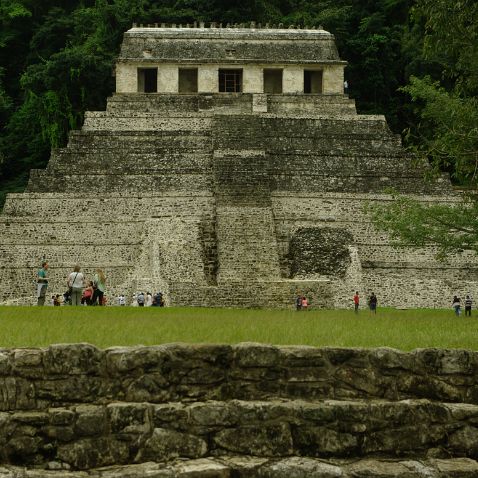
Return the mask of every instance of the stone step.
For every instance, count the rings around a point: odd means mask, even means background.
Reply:
[[[103,131],[110,131],[114,133],[132,131],[139,131],[144,132],[149,131],[169,133],[167,132],[194,134],[211,131],[211,119],[206,117],[194,116],[161,116],[154,114],[143,113],[122,115],[118,114],[111,114],[104,112],[86,112],[85,119],[82,129],[83,132],[94,131],[95,133]]]
[[[64,174],[52,175],[48,170],[31,170],[29,182],[27,188],[27,192],[68,192],[80,189],[83,193],[89,192],[93,195],[100,191],[105,194],[129,191],[134,194],[139,191],[146,192],[163,192],[170,191],[175,193],[183,191],[210,191],[212,187],[212,176],[199,171],[191,173],[177,174],[172,173],[164,174],[148,174],[144,172],[130,174],[124,173],[110,174],[103,172],[99,174],[94,174],[89,171],[85,171],[81,174]]]
[[[213,216],[214,200],[212,193],[204,191],[175,191],[166,193],[141,191],[133,194],[122,191],[105,195],[92,194],[81,190],[74,193],[33,193],[9,194],[6,201],[2,217],[23,218],[31,218],[37,222],[39,217],[43,218],[48,217],[53,223],[59,220],[65,222],[92,222],[92,210],[97,209],[102,211],[102,222],[116,222],[120,221],[133,223],[157,216],[170,216],[179,214],[187,220],[192,217],[203,217],[207,218]],[[76,211],[73,218],[70,211]]]
[[[32,478],[202,478],[374,478],[476,478],[478,474],[478,462],[468,458],[428,459],[424,460],[410,459],[371,459],[351,461],[329,461],[302,457],[288,457],[280,459],[229,456],[224,458],[210,457],[198,459],[178,459],[169,463],[158,463],[150,462],[131,465],[115,465],[81,471],[73,471],[69,469],[62,469],[62,463],[51,461],[46,469],[18,467],[8,465],[0,467],[0,478],[15,478],[19,477]]]
[[[217,285],[204,286],[185,282],[174,282],[170,284],[169,293],[171,304],[182,306],[232,307],[264,309],[271,308],[276,304],[275,308],[288,309],[295,309],[295,299],[298,293],[306,295],[312,307],[321,308],[328,308],[332,306],[331,298],[330,281],[326,280],[310,280],[306,281],[296,280],[261,281],[245,280],[241,282],[235,281],[227,276],[223,278],[219,273]],[[247,271],[239,269],[240,274],[246,275]]]
[[[212,163],[212,154],[201,151],[185,152],[162,150],[147,153],[136,151],[109,151],[105,150],[76,152],[69,148],[53,151],[47,169],[50,171],[68,173],[89,170],[106,170],[112,173],[126,172],[133,173],[138,170],[148,170],[178,173],[210,168]]]
[[[238,134],[231,137],[217,136],[214,142],[215,148],[222,149],[240,150],[245,146],[254,149],[265,148],[267,144],[273,144],[274,150],[286,152],[291,149],[299,151],[313,151],[317,154],[326,154],[333,149],[337,155],[357,155],[374,153],[375,154],[394,154],[400,146],[399,140],[393,138],[376,140],[376,137],[346,136],[347,135],[335,136],[320,136],[316,135],[302,138],[276,134],[268,137],[255,135],[254,137],[245,137]]]
[[[80,152],[67,148],[54,151],[46,169],[54,173],[67,172],[107,170],[111,173],[126,172],[130,173],[141,170],[185,172],[193,170],[210,168],[212,164],[212,154],[201,150],[195,151],[172,151],[159,148],[156,152],[143,152],[123,150],[115,151],[106,149],[82,151]],[[377,154],[373,156],[361,157],[346,155],[327,155],[289,153],[269,151],[267,155],[267,170],[274,174],[295,172],[316,173],[346,176],[374,175],[381,177],[390,174],[422,177],[425,166],[419,167],[409,158],[397,154],[383,155]]]
[[[271,136],[275,133],[289,137],[306,137],[318,135],[323,136],[342,136],[346,137],[358,135],[363,136],[374,135],[383,138],[400,138],[392,134],[383,116],[374,115],[336,116],[309,116],[301,117],[297,115],[282,117],[275,115],[264,115],[249,117],[242,115],[231,115],[226,122],[217,117],[214,118],[214,125],[215,129],[226,135],[237,133],[248,136]]]
[[[218,281],[222,282],[230,280],[241,281],[273,280],[280,276],[279,259],[272,210],[268,208],[250,207],[237,207],[217,206],[216,211],[216,232],[218,240],[217,248],[218,258]]]
[[[87,131],[85,132],[76,132],[70,133],[70,138],[68,148],[74,151],[106,150],[110,151],[115,149],[135,152],[154,152],[160,149],[168,149],[174,151],[185,149],[189,151],[194,150],[211,151],[211,138],[209,133],[205,132],[169,131],[170,132],[150,131]]]
[[[429,457],[459,457],[478,458],[478,409],[477,405],[434,403],[426,400],[388,401],[332,401],[314,402],[297,400],[283,401],[233,401],[158,404],[115,402],[104,405],[79,405],[28,412],[23,411],[2,415],[2,428],[0,435],[4,444],[0,462],[16,465],[45,465],[51,461],[60,462],[74,469],[87,469],[116,464],[129,464],[147,462],[167,462],[178,457],[199,459],[208,456],[252,456],[260,458],[281,458],[295,456],[328,459],[356,459],[384,457],[425,459]]]
[[[0,356],[2,363],[0,410],[5,411],[45,409],[52,407],[70,406],[75,403],[91,404],[117,401],[163,403],[178,401],[221,400],[239,399],[250,400],[294,399],[324,400],[385,399],[390,401],[423,398],[444,402],[470,403],[478,404],[476,377],[478,366],[478,351],[421,349],[410,352],[402,352],[391,349],[356,349],[301,347],[297,346],[279,347],[256,344],[209,345],[168,344],[154,347],[131,347],[102,350],[90,345],[52,346],[44,349],[2,350]]]

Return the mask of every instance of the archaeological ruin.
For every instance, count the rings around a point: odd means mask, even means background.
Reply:
[[[478,296],[477,275],[466,253],[438,263],[434,248],[394,248],[386,234],[375,230],[364,210],[364,204],[391,201],[387,188],[430,202],[450,203],[457,199],[447,176],[432,184],[422,181],[427,164],[416,164],[402,148],[399,136],[391,133],[382,115],[357,115],[355,104],[343,91],[345,61],[340,60],[333,35],[321,29],[273,28],[252,23],[247,25],[200,24],[135,26],[126,32],[116,67],[116,91],[108,100],[107,111],[87,112],[82,130],[71,132],[67,147],[53,150],[45,170],[32,170],[26,192],[8,196],[0,221],[0,303],[35,304],[35,276],[43,259],[50,261],[50,293],[64,293],[66,276],[78,262],[89,277],[98,266],[106,271],[109,298],[121,293],[130,297],[135,291],[162,291],[168,305],[292,308],[296,293],[305,294],[314,307],[350,307],[355,289],[364,296],[375,290],[381,305],[400,307],[448,307],[453,294]]]
[[[0,478],[416,478],[476,478],[478,474],[478,353],[470,351],[425,349],[405,352],[385,348],[372,350],[304,347],[279,347],[245,343],[233,345],[203,345],[171,344],[152,347],[114,348],[102,350],[87,344],[55,345],[42,349],[3,349],[0,353]]]

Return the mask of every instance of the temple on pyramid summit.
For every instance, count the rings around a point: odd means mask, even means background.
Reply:
[[[478,294],[476,274],[471,274],[467,254],[437,262],[434,248],[393,247],[386,234],[375,230],[364,210],[364,204],[391,201],[387,188],[430,202],[452,202],[457,200],[447,176],[431,184],[422,180],[428,164],[417,165],[402,148],[399,136],[391,133],[382,115],[357,115],[354,101],[344,93],[344,61],[340,60],[333,35],[321,29],[272,28],[255,24],[226,26],[201,24],[136,26],[126,32],[116,67],[116,91],[108,100],[106,111],[86,113],[83,129],[71,132],[67,147],[53,150],[46,170],[32,170],[25,193],[9,194],[0,221],[0,302],[6,304],[36,304],[35,277],[43,259],[50,264],[48,295],[65,292],[66,277],[77,263],[89,278],[98,267],[106,271],[109,302],[120,293],[130,297],[136,292],[162,292],[168,306],[292,308],[296,294],[306,295],[313,307],[349,308],[356,289],[364,297],[375,291],[380,306],[409,307],[449,307],[454,294]]]

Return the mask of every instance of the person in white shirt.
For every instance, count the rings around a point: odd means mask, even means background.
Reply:
[[[153,301],[152,298],[152,294],[149,292],[147,292],[146,297],[145,306],[150,307],[148,306],[152,306]]]
[[[84,275],[80,271],[80,266],[76,265],[73,272],[68,276],[67,282],[68,286],[71,290],[71,305],[81,305],[81,298],[83,289],[85,282]]]

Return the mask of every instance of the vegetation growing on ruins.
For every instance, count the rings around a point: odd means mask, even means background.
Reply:
[[[417,155],[428,157],[432,166],[431,177],[448,171],[455,183],[465,188],[464,200],[449,207],[432,205],[427,206],[399,196],[391,207],[376,207],[374,213],[376,224],[388,231],[400,242],[406,244],[421,245],[431,242],[439,245],[439,255],[444,256],[450,252],[468,250],[478,253],[478,127],[478,22],[478,4],[473,1],[456,2],[451,0],[436,2],[432,0],[420,0],[412,12],[415,25],[422,25],[421,57],[424,64],[428,65],[427,74],[421,77],[411,76],[409,84],[401,89],[412,98],[417,120],[407,130],[409,143]]]
[[[228,309],[108,307],[104,308],[76,307],[49,308],[16,307],[0,307],[0,347],[29,347],[46,346],[52,343],[88,342],[100,347],[120,345],[150,345],[176,342],[199,343],[226,343],[253,342],[270,343],[278,345],[295,345],[361,347],[373,347],[386,346],[404,350],[426,347],[478,349],[477,318],[455,317],[452,309],[446,310],[417,309],[413,310],[379,309],[377,315],[372,315],[364,308],[357,318],[352,310],[313,310],[302,312],[274,310],[250,310]]]
[[[123,33],[133,23],[175,22],[183,24],[197,20],[239,23],[251,20],[278,25],[322,26],[336,35],[341,56],[349,62],[346,72],[351,96],[355,98],[360,112],[385,114],[392,128],[398,132],[404,131],[407,144],[431,161],[434,172],[449,171],[456,184],[475,190],[478,178],[478,134],[476,126],[478,118],[478,4],[473,0],[454,1],[414,0],[372,0],[364,3],[351,0],[283,0],[246,0],[242,2],[166,0],[41,0],[0,0],[0,206],[7,191],[22,191],[31,168],[45,167],[51,147],[65,146],[69,129],[80,127],[85,110],[103,110],[107,97],[115,88],[112,73]],[[377,210],[377,222],[403,242],[418,243],[441,240],[442,253],[463,248],[477,250],[476,195],[469,193],[466,202],[450,210],[424,207],[412,202],[399,202],[389,210]],[[456,228],[456,216],[467,220]],[[454,236],[457,229],[460,233],[458,241],[451,240]]]

